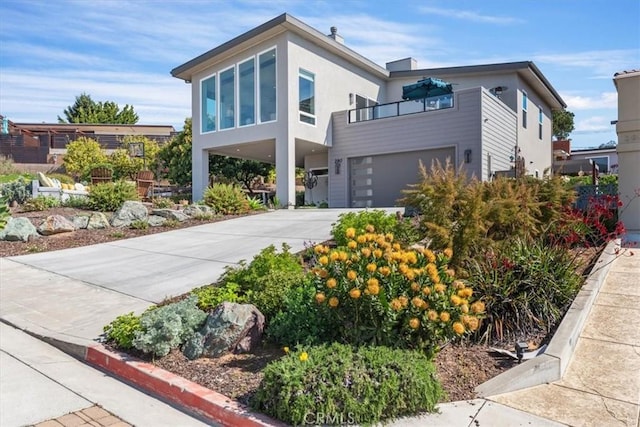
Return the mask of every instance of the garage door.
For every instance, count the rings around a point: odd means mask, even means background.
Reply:
[[[350,202],[352,207],[390,207],[398,205],[397,200],[401,198],[403,189],[407,189],[408,184],[418,183],[419,177],[419,161],[421,160],[426,167],[430,167],[433,160],[437,159],[444,165],[447,158],[454,159],[455,149],[451,147],[449,148],[437,149],[352,158],[349,161]]]

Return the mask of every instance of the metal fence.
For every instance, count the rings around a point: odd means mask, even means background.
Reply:
[[[594,200],[602,200],[607,198],[607,196],[613,197],[618,195],[618,184],[606,184],[604,185],[581,185],[576,188],[577,198],[574,204],[575,207],[580,210],[585,211],[589,208],[590,203]],[[617,209],[617,203],[615,206],[611,205],[611,209]]]

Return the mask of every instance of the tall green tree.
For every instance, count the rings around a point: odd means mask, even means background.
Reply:
[[[162,147],[158,154],[161,166],[167,179],[173,183],[184,186],[192,184],[192,118],[186,118],[184,124],[183,130],[176,135],[173,139]]]
[[[570,134],[574,129],[574,113],[567,110],[554,110],[552,113],[552,123],[553,121],[552,129],[553,135],[559,140],[566,140]]]
[[[79,123],[102,124],[136,124],[139,119],[132,106],[126,105],[121,110],[117,103],[111,101],[99,102],[94,101],[89,94],[83,93],[76,97],[75,104],[64,110],[65,119],[58,116],[58,123]]]
[[[234,180],[242,184],[248,191],[253,195],[252,184],[257,177],[261,176],[266,177],[269,173],[272,166],[269,164],[257,161],[251,160],[240,159],[226,156],[212,155],[209,160],[209,170],[212,174]]]

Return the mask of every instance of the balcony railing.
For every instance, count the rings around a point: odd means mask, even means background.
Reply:
[[[349,123],[353,123],[380,119],[385,118],[438,110],[450,108],[454,107],[453,94],[420,99],[380,104],[363,108],[348,110]]]

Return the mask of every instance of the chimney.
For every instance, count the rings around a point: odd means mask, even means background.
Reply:
[[[329,37],[333,38],[336,41],[342,44],[344,44],[344,38],[340,35],[338,33],[337,27],[333,26],[330,28],[330,32]]]

